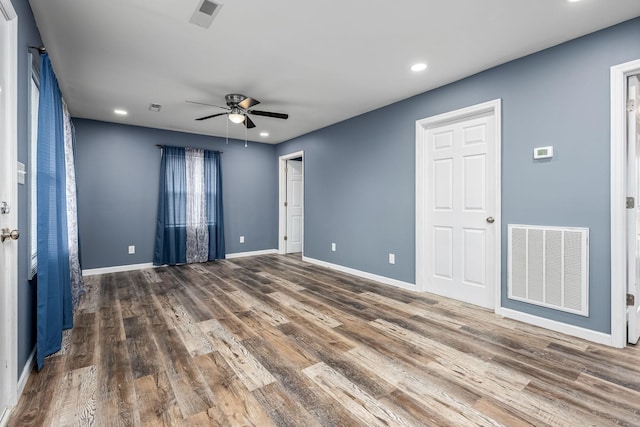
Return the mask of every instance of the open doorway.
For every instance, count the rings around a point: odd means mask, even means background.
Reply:
[[[304,245],[304,153],[301,151],[279,157],[279,254],[297,253],[302,254]]]
[[[640,73],[640,59],[611,67],[611,259],[611,345],[622,348],[628,343],[635,344],[640,336],[640,250],[638,246],[639,217],[638,204],[640,193],[640,152],[638,132],[640,128],[640,85],[638,77]]]

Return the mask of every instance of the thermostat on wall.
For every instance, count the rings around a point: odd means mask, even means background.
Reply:
[[[546,147],[542,147],[534,148],[534,159],[539,159],[552,158],[553,156],[553,146],[548,146]]]

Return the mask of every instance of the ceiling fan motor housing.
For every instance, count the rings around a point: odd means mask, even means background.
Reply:
[[[227,94],[225,97],[226,102],[228,106],[233,107],[247,98],[246,96],[239,94]]]

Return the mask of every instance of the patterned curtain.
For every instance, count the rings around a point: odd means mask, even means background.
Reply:
[[[77,308],[80,296],[85,293],[80,261],[79,242],[79,235],[77,217],[77,191],[75,173],[75,132],[66,103],[63,103],[64,131],[64,145],[66,176],[66,199],[67,219],[70,275],[72,302],[74,308]]]
[[[154,261],[155,265],[173,265],[187,263],[205,262],[211,260],[225,258],[224,231],[222,208],[222,189],[220,165],[220,153],[200,149],[163,146],[160,177],[160,188]]]
[[[185,148],[186,175],[186,230],[187,234],[186,255],[186,263],[206,262],[208,259],[208,249],[209,241],[206,211],[205,182],[204,169],[204,150],[192,148]]]

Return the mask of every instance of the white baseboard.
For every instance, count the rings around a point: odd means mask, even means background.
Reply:
[[[88,276],[104,274],[139,270],[160,267],[150,263],[143,263],[141,264],[135,264],[115,266],[100,268],[82,270],[83,276]],[[270,249],[266,250],[247,252],[226,254],[225,257],[229,259],[270,254],[276,254],[278,253],[276,249]]]
[[[414,284],[378,275],[335,264],[303,256],[301,260],[314,264],[332,269],[370,280],[412,291],[416,291],[416,285]]]
[[[263,255],[276,254],[278,253],[277,249],[270,249],[266,250],[261,250],[257,251],[245,252],[226,254],[226,259],[240,258],[245,257]]]
[[[131,271],[152,268],[157,267],[152,264],[154,263],[144,263],[142,264],[136,264],[124,265],[108,267],[82,270],[83,276],[87,276],[104,274],[120,272]]]
[[[17,387],[17,399],[19,399],[23,392],[32,371],[35,363],[35,355],[36,349],[35,346],[29,357],[23,369],[18,382]]]
[[[4,427],[8,421],[10,416],[21,396],[27,383],[33,369],[35,362],[35,356],[36,348],[34,347],[21,373],[20,377],[18,381],[16,393],[16,400],[14,404],[4,413],[0,412],[0,427]]]
[[[601,344],[610,346],[614,346],[611,334],[607,334],[560,322],[510,309],[501,307],[496,310],[496,314],[512,319],[568,335]]]

